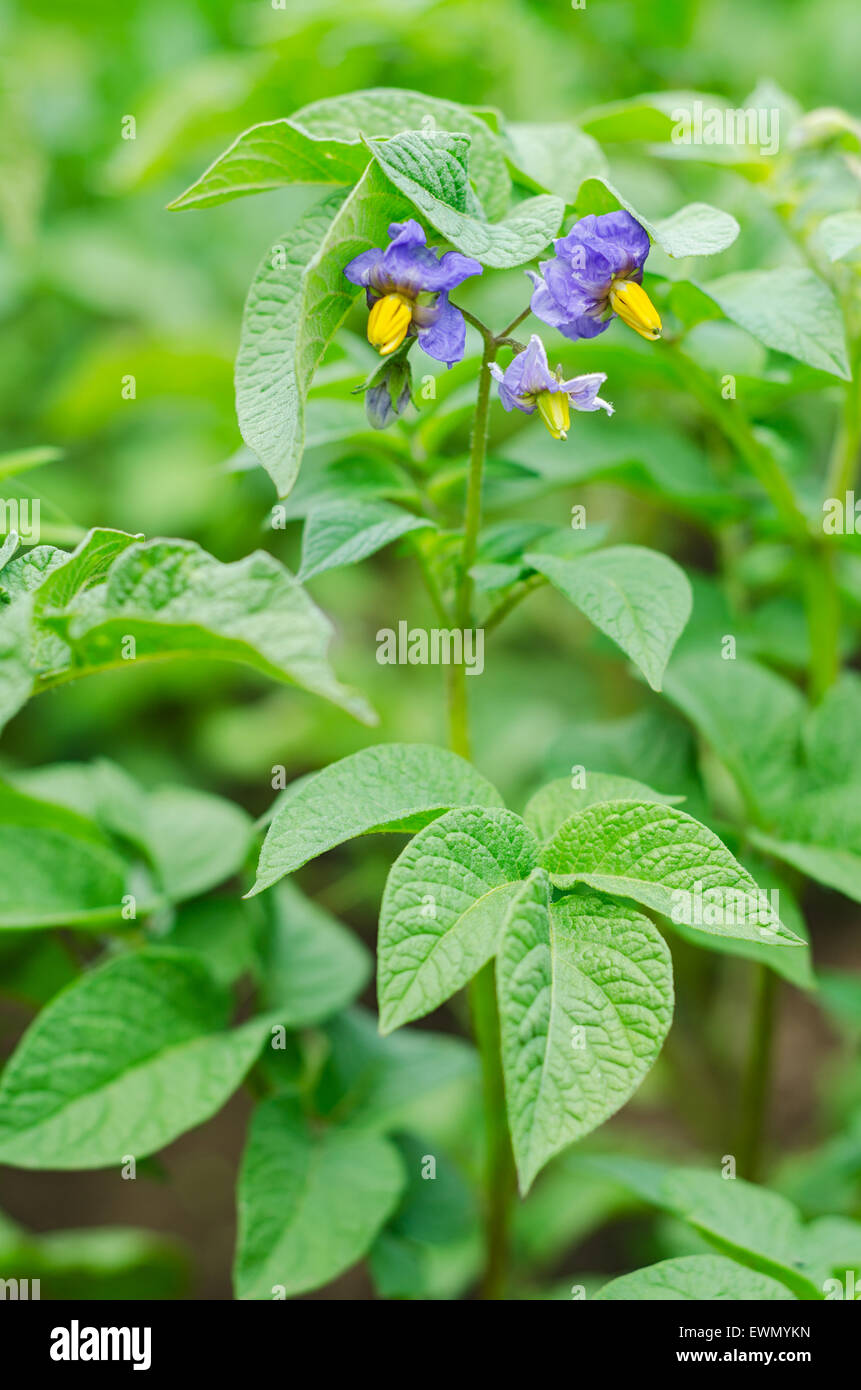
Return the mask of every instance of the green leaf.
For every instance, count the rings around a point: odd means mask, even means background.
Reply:
[[[685,206],[668,218],[651,221],[626,199],[612,183],[602,177],[590,177],[581,184],[575,199],[577,215],[581,217],[591,213],[599,215],[622,208],[632,215],[668,256],[675,258],[697,255],[714,255],[726,249],[738,238],[740,228],[738,223],[732,215],[705,203],[694,203]]]
[[[234,1276],[237,1295],[241,1300],[291,1296],[325,1285],[356,1263],[366,1252],[398,1202],[406,1178],[398,1151],[388,1140],[370,1133],[336,1129],[314,1134],[295,1102],[278,1096],[261,1104],[255,1112],[241,1169],[238,1190],[238,1237]]]
[[[526,1199],[519,1204],[513,1215],[513,1233],[516,1256],[529,1268],[556,1266],[569,1250],[578,1245],[609,1222],[637,1210],[637,1201],[620,1185],[584,1168],[577,1160],[577,1148],[559,1157],[544,1171]]]
[[[372,972],[371,957],[362,942],[331,915],[305,896],[289,880],[281,882],[266,901],[270,918],[261,949],[262,999],[264,1008],[276,1010],[281,1021],[290,1028],[302,1028],[322,1021],[352,1002],[365,986]]]
[[[786,945],[798,944],[798,937],[781,923],[751,877],[712,831],[676,808],[659,804],[618,801],[591,806],[567,820],[544,850],[540,860],[556,885],[567,888],[583,882],[601,891],[631,898],[679,923],[717,934]]]
[[[93,1229],[71,1229],[37,1234],[10,1227],[0,1218],[0,1262],[6,1278],[39,1279],[41,1298],[56,1300],[121,1300],[180,1299],[188,1293],[188,1263],[181,1245],[174,1240],[143,1230],[121,1227],[100,1227]]]
[[[805,703],[797,688],[765,667],[742,657],[726,661],[716,654],[697,651],[674,658],[664,680],[665,695],[679,707],[731,773],[747,805],[758,812],[783,797],[793,788]]]
[[[861,726],[861,677],[853,671],[844,671],[809,717],[804,732],[804,740],[807,762],[818,783],[825,784],[851,782],[861,783],[861,754],[859,750],[858,731]]]
[[[369,170],[349,196],[333,192],[313,207],[286,235],[269,247],[250,286],[242,317],[242,330],[236,362],[236,413],[243,438],[272,479],[281,497],[291,491],[305,446],[305,399],[317,364],[356,297],[356,289],[344,276],[345,264],[384,235],[389,213],[373,191],[374,171]]]
[[[14,555],[18,548],[19,540],[17,532],[11,531],[5,538],[0,546],[0,571],[2,571],[8,562]]]
[[[303,533],[302,561],[298,577],[301,582],[325,571],[357,563],[380,550],[407,533],[434,525],[428,519],[416,516],[383,500],[331,499],[312,506]]]
[[[387,172],[396,173],[420,186],[433,200],[458,213],[473,214],[483,221],[483,215],[472,198],[468,172],[469,140],[465,135],[442,132],[406,132],[385,142],[370,142],[369,148],[383,155]]]
[[[329,1052],[314,1099],[320,1114],[352,1127],[382,1131],[417,1129],[423,1133],[428,1126],[428,1110],[440,1105],[448,1115],[467,1093],[470,1105],[478,1085],[478,1065],[474,1048],[460,1038],[419,1029],[407,1030],[381,1038],[374,1015],[355,1006],[336,1015],[324,1026]]]
[[[358,253],[386,243],[388,223],[410,213],[408,205],[395,197],[377,168],[371,165],[351,192],[329,194],[267,251],[252,282],[244,310],[235,377],[237,415],[242,436],[271,477],[281,497],[290,492],[296,477],[304,448],[306,397],[315,368],[359,292],[343,275],[344,268]]]
[[[579,125],[601,142],[648,142],[670,141],[673,131],[679,123],[682,112],[687,113],[697,104],[722,107],[725,103],[718,97],[689,90],[675,90],[631,96],[592,108],[579,117]]]
[[[196,896],[234,875],[243,865],[251,843],[253,826],[250,818],[242,808],[223,798],[194,789],[176,786],[159,788],[146,798],[146,818],[145,839],[166,896],[175,902]]]
[[[360,177],[368,162],[367,153],[360,146],[337,139],[319,138],[298,127],[292,120],[283,118],[254,126],[244,132],[222,153],[190,187],[167,205],[170,210],[205,209],[237,197],[268,191],[291,184],[352,184]]]
[[[31,694],[54,683],[125,664],[129,637],[135,640],[134,659],[151,660],[172,656],[240,661],[280,680],[290,680],[329,699],[370,723],[376,718],[363,699],[337,682],[325,659],[332,628],[293,576],[268,554],[257,552],[233,564],[223,565],[190,541],[153,541],[141,544],[123,532],[91,532],[72,556],[45,546],[2,570],[5,591],[12,601],[0,610],[0,721],[8,720]]]
[[[607,481],[636,495],[654,498],[663,510],[669,508],[713,523],[717,519],[742,514],[745,505],[719,484],[705,452],[693,440],[650,419],[648,431],[635,421],[626,424],[618,411],[610,424],[592,414],[578,416],[576,427],[577,450],[560,450],[548,434],[538,438],[528,426],[505,441],[504,461],[518,464],[523,471],[520,477],[500,482],[503,500],[517,505],[526,496],[538,496],[595,480]],[[666,363],[609,333],[602,337],[600,349],[601,364],[613,381],[634,374],[646,381],[661,380]],[[566,367],[576,371],[591,370],[596,362],[582,352],[592,339],[566,347]],[[586,529],[570,534],[584,536],[599,528],[592,521]]]
[[[244,975],[257,975],[259,968],[256,938],[260,927],[258,916],[249,904],[230,896],[209,896],[183,905],[177,912],[172,929],[159,938],[159,945],[198,955],[220,985],[232,985]]]
[[[755,829],[751,831],[751,841],[763,852],[774,856],[812,878],[856,901],[861,902],[861,856],[855,851],[784,839],[780,834],[769,834]]]
[[[470,142],[469,173],[488,218],[501,217],[508,206],[511,184],[501,143],[485,121],[467,107],[420,92],[394,88],[377,88],[326,98],[306,106],[293,114],[291,123],[319,139],[329,138],[359,143],[366,137],[388,138],[409,131],[432,129],[467,135]]]
[[[694,1255],[666,1260],[614,1279],[604,1286],[594,1297],[603,1301],[722,1301],[792,1301],[795,1296],[781,1283],[722,1256]]]
[[[258,874],[252,893],[259,893],[312,858],[357,835],[386,830],[410,832],[421,828],[442,812],[459,805],[502,805],[499,793],[464,760],[445,750],[422,744],[390,744],[366,749],[332,764],[305,781],[297,791],[288,793],[276,810],[261,851]]]
[[[446,1153],[441,1155],[435,1143],[406,1134],[395,1139],[405,1165],[407,1184],[400,1206],[375,1243],[369,1255],[370,1268],[379,1297],[431,1300],[452,1299],[463,1295],[480,1274],[483,1250],[477,1197]],[[427,1157],[433,1157],[436,1165],[431,1178],[426,1173]]]
[[[538,1172],[555,1154],[600,1125],[629,1099],[658,1055],[673,1015],[672,959],[660,934],[648,918],[597,895],[570,896],[550,907],[550,883],[544,870],[537,869],[509,903],[497,956],[497,981],[507,1109],[521,1192],[525,1195]]]
[[[32,692],[34,677],[29,658],[32,624],[32,599],[25,595],[5,607],[0,606],[0,731],[24,705]],[[8,570],[20,562],[14,561],[1,573],[4,580]]]
[[[200,894],[236,873],[243,866],[250,844],[254,825],[243,809],[224,798],[192,788],[164,786],[148,792],[117,764],[101,759],[89,764],[75,763],[51,765],[13,776],[15,785],[33,795],[69,808],[95,821],[108,833],[139,848],[151,862],[165,896],[175,903]]]
[[[131,546],[113,563],[105,581],[77,595],[55,622],[61,624],[64,637],[73,651],[73,665],[63,674],[66,678],[122,665],[124,641],[131,635],[135,640],[137,661],[169,656],[240,662],[278,680],[291,681],[336,703],[369,723],[375,717],[362,698],[336,682],[326,656],[332,629],[328,621],[289,572],[271,556],[260,551],[234,563],[222,564],[190,541],[153,541]]]
[[[824,218],[817,228],[816,235],[821,242],[830,261],[834,262],[846,259],[853,258],[853,253],[861,252],[861,212],[853,210],[835,213]]]
[[[861,901],[861,783],[855,782],[821,789],[797,796],[780,810],[776,825],[768,832],[753,830],[750,838],[764,852],[772,854],[811,877],[857,901]]]
[[[660,247],[671,257],[679,258],[692,255],[715,255],[725,250],[734,243],[740,233],[740,227],[736,219],[730,214],[705,203],[698,202],[686,205],[667,218],[658,219],[655,223],[655,239]]]
[[[226,1030],[231,1002],[227,991],[216,984],[199,959],[166,949],[151,948],[118,957],[87,973],[60,994],[40,1013],[19,1042],[0,1079],[0,1162],[31,1169],[80,1169],[118,1166],[127,1153],[141,1159],[215,1114],[239,1085],[261,1046],[270,1022],[262,1017],[233,1030]]]
[[[64,808],[21,793],[8,784],[0,783],[0,927],[98,926],[121,918],[128,869],[99,828],[91,821]]]
[[[384,142],[368,140],[368,147],[388,181],[405,196],[428,222],[460,251],[490,267],[507,268],[520,265],[537,257],[547,246],[558,231],[564,211],[563,200],[552,196],[542,195],[520,202],[501,222],[489,223],[469,213],[462,207],[466,182],[464,142],[451,135],[410,132]]]
[[[0,588],[6,600],[12,601],[29,593],[41,585],[54,568],[67,562],[69,553],[51,545],[43,545],[34,547],[14,560],[6,559],[0,578]]]
[[[819,1222],[805,1227],[796,1208],[781,1195],[738,1178],[724,1179],[719,1173],[697,1168],[673,1168],[645,1160],[609,1157],[585,1160],[587,1165],[624,1184],[643,1200],[688,1223],[718,1249],[748,1267],[782,1283],[800,1299],[823,1298],[822,1282],[832,1271],[827,1231],[818,1231]],[[861,1225],[854,1223],[855,1253],[861,1258]],[[843,1256],[848,1232],[842,1229],[837,1234]]]
[[[36,618],[53,610],[63,609],[78,593],[104,576],[118,556],[144,537],[119,531],[101,528],[89,531],[75,549],[63,558],[62,563],[52,564],[44,580],[38,587],[38,593],[34,606],[34,614]]]
[[[638,546],[617,546],[570,560],[533,551],[523,558],[541,573],[626,653],[645,676],[652,688],[660,691],[662,677],[670,654],[689,617],[692,604],[691,587],[682,569],[663,554]]]
[[[593,804],[604,801],[629,800],[675,804],[685,798],[663,794],[633,779],[621,776],[589,771],[585,776],[585,787],[573,786],[570,778],[556,779],[543,787],[528,801],[522,818],[542,844],[550,840],[559,828],[575,813]]]
[[[520,818],[508,810],[470,807],[452,810],[419,832],[395,861],[387,881],[380,912],[377,983],[381,1033],[386,1034],[405,1023],[431,1012],[471,979],[494,954],[505,914],[518,886],[535,865],[537,846],[533,836]]]
[[[622,719],[576,719],[564,727],[553,742],[546,765],[548,772],[557,773],[565,768],[571,776],[579,768],[600,768],[608,773],[628,777],[634,770],[650,786],[670,795],[678,791],[689,797],[699,797],[700,791],[695,767],[693,740],[688,727],[678,719],[665,703],[656,703]]]
[[[63,450],[50,446],[35,446],[29,448],[0,452],[0,481],[8,478],[58,460],[63,457]]]
[[[704,933],[677,922],[672,923],[673,932],[694,945],[719,954],[728,954],[755,961],[765,965],[799,989],[816,990],[819,983],[814,973],[807,928],[798,902],[786,883],[771,867],[769,863],[758,856],[748,854],[743,857],[743,865],[752,875],[759,888],[775,895],[774,902],[779,904],[779,916],[784,925],[798,937],[802,944],[791,950],[763,941],[755,941]]]
[[[589,176],[605,174],[607,166],[606,158],[596,141],[574,125],[566,123],[548,124],[515,122],[504,125],[503,141],[518,180],[536,191],[554,195],[571,204],[582,182]]]
[[[830,288],[811,269],[782,267],[774,270],[756,270],[737,272],[699,286],[719,306],[726,316],[773,350],[784,353],[806,364],[847,380],[851,379],[843,318],[838,304]]]
[[[2,572],[2,590],[10,601],[9,608],[0,611],[0,727],[27,701],[39,673],[62,668],[71,660],[68,646],[54,628],[47,625],[54,614],[87,584],[94,583],[106,573],[113,560],[138,538],[127,533],[97,528],[87,533],[71,553],[49,546],[39,546],[5,566]],[[9,645],[4,659],[7,640]]]
[[[74,980],[79,972],[71,960],[65,946],[54,934],[8,929],[0,932],[0,993],[34,1010],[40,1008],[62,988]]]

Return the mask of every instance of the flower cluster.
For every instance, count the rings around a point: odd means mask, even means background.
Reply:
[[[563,380],[561,367],[557,367],[555,374],[550,371],[545,347],[538,335],[533,335],[527,347],[516,355],[504,373],[494,362],[490,369],[498,383],[500,399],[506,411],[517,409],[530,415],[537,410],[554,439],[566,439],[570,421],[570,408],[587,412],[602,409],[611,415],[614,408],[596,394],[607,377],[602,373],[589,374]]]
[[[345,267],[344,274],[352,283],[364,287],[370,311],[367,332],[369,342],[384,356],[394,352],[408,335],[417,337],[419,344],[428,355],[450,366],[462,359],[465,346],[465,322],[461,313],[448,299],[448,293],[469,277],[482,274],[480,262],[451,250],[441,256],[426,245],[425,232],[414,219],[389,225],[390,245],[384,249],[374,248],[360,254]]]
[[[622,210],[582,218],[567,235],[554,241],[555,257],[540,264],[541,275],[528,271],[535,285],[530,307],[535,315],[570,339],[591,338],[605,331],[615,314],[644,338],[655,340],[661,336],[661,319],[642,287],[643,266],[650,249],[649,236],[629,212]]]
[[[365,289],[369,311],[367,338],[384,359],[393,357],[391,370],[379,370],[366,384],[366,404],[372,425],[381,429],[403,411],[410,400],[409,371],[402,357],[414,337],[425,352],[450,366],[462,359],[465,347],[465,322],[462,312],[448,300],[449,292],[483,269],[478,262],[453,250],[441,255],[427,245],[424,229],[413,219],[389,225],[390,245],[361,253],[344,268],[346,278]],[[554,241],[555,256],[540,263],[540,273],[528,272],[534,284],[530,307],[535,315],[569,339],[590,339],[605,331],[616,316],[649,341],[661,337],[661,319],[642,286],[643,268],[650,249],[649,235],[629,212],[621,210],[580,219],[567,235]],[[600,372],[564,379],[561,366],[551,373],[544,343],[534,334],[526,348],[519,349],[504,373],[494,362],[491,368],[504,409],[539,414],[554,439],[566,439],[571,411],[614,411],[597,393],[606,378]]]

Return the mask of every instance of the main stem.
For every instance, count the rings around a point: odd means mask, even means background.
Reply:
[[[485,1300],[503,1299],[506,1293],[509,1258],[509,1222],[517,1184],[507,1121],[494,964],[492,960],[481,969],[468,987],[473,1030],[481,1061],[483,1096],[485,1157],[485,1269],[482,1289]],[[455,620],[465,630],[473,624],[473,584],[470,572],[475,562],[482,511],[482,487],[487,446],[491,381],[490,369],[500,343],[485,327],[473,320],[482,333],[484,345],[470,452],[465,505],[463,542],[458,567],[455,597]],[[448,688],[449,738],[451,749],[467,759],[470,755],[466,674],[463,665],[449,667]]]
[[[483,1091],[485,1151],[485,1266],[482,1289],[485,1300],[500,1300],[506,1297],[510,1248],[509,1223],[517,1184],[508,1127],[501,1059],[500,1025],[496,993],[495,964],[491,959],[470,982],[469,995],[474,1037],[480,1053]]]
[[[756,967],[756,986],[747,1063],[742,1090],[740,1130],[738,1144],[738,1165],[741,1176],[753,1182],[759,1180],[762,1163],[762,1150],[770,1081],[777,989],[777,978],[768,966],[761,964]]]
[[[473,581],[470,572],[475,562],[482,511],[482,488],[488,435],[491,376],[490,367],[495,358],[498,346],[497,340],[487,331],[484,337],[484,345],[471,443],[466,492],[463,541],[455,600],[455,609],[458,623],[465,628],[469,626],[472,616]]]

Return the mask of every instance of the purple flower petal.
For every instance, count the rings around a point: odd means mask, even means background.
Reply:
[[[528,414],[534,413],[535,408],[534,404],[519,398],[510,388],[506,379],[507,374],[494,362],[490,368],[491,373],[497,382],[500,401],[507,412],[516,409]]]
[[[559,383],[559,388],[566,393],[572,406],[579,411],[596,411],[603,408],[608,414],[614,413],[614,407],[596,394],[606,379],[605,373],[593,373],[579,376]]]
[[[371,250],[361,253],[347,264],[344,270],[344,274],[351,283],[364,287],[368,287],[373,270],[383,256],[383,248],[372,248]]]
[[[549,368],[546,351],[539,335],[532,335],[526,348],[515,356],[506,373],[508,388],[519,396],[534,395],[544,390],[552,389],[557,380]]]
[[[536,398],[541,392],[564,393],[577,411],[593,411],[603,409],[612,415],[613,407],[598,396],[598,390],[607,377],[602,373],[585,374],[561,382],[550,370],[545,348],[539,335],[532,335],[528,346],[515,356],[504,372],[497,364],[491,364],[491,372],[498,385],[500,399],[506,411],[516,409],[531,415],[536,407]]]
[[[609,326],[610,318],[602,319],[596,315],[603,311],[591,300],[580,297],[572,298],[572,308],[563,308],[550,292],[546,284],[542,282],[537,285],[531,299],[531,310],[540,319],[570,339],[593,338],[603,332]]]
[[[526,348],[517,354],[503,373],[497,364],[492,364],[491,371],[498,383],[500,400],[507,411],[515,408],[531,415],[535,408],[534,398],[540,391],[557,389],[558,383],[549,368],[545,348],[539,336],[533,334]]]
[[[413,299],[423,292],[436,293],[451,290],[471,276],[481,274],[483,269],[478,262],[455,251],[445,253],[442,257],[426,245],[425,231],[416,220],[410,219],[403,223],[394,223],[389,226],[390,243],[385,249],[377,248],[362,253],[349,263],[343,272],[351,282],[367,288],[369,304],[377,297],[394,292],[402,293]]]
[[[445,363],[450,367],[463,358],[465,346],[466,328],[465,321],[460,311],[448,301],[447,293],[442,292],[437,302],[433,322],[425,326],[417,325],[417,334],[419,345],[431,357]]]
[[[595,337],[606,329],[610,320],[609,295],[614,279],[623,278],[641,281],[643,264],[650,250],[649,236],[630,213],[620,210],[599,216],[589,215],[579,220],[567,235],[555,241],[555,258],[541,263],[543,281],[531,276],[537,285],[530,304],[535,314],[570,339]]]
[[[617,274],[630,275],[633,270],[641,271],[651,247],[648,233],[627,210],[618,210],[596,218],[594,231],[602,250],[616,261],[620,260],[624,252],[624,259],[617,269]]]
[[[428,267],[422,288],[428,291],[448,291],[457,287],[467,278],[483,274],[483,268],[479,262],[456,251],[448,251],[432,267]]]

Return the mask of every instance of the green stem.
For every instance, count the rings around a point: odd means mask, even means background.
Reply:
[[[756,973],[755,991],[748,1058],[742,1086],[740,1131],[737,1149],[739,1174],[750,1181],[758,1181],[762,1164],[762,1150],[769,1090],[778,980],[768,966],[762,964],[755,967]]]
[[[446,669],[449,743],[451,750],[466,759],[470,759],[470,743],[468,723],[468,706],[466,680],[466,672],[463,665],[452,664]]]
[[[515,607],[525,598],[537,589],[542,587],[548,582],[543,575],[535,574],[513,586],[507,595],[490,612],[485,619],[483,625],[486,634],[502,622]]]
[[[470,572],[475,561],[481,519],[483,478],[488,436],[490,392],[492,379],[490,369],[497,353],[497,341],[491,334],[485,333],[477,400],[471,443],[464,521],[464,534],[459,570],[455,606],[457,621],[464,630],[471,625],[473,583]]]
[[[490,960],[470,983],[469,994],[474,1036],[481,1059],[485,1140],[485,1270],[482,1293],[487,1300],[505,1298],[509,1257],[509,1222],[517,1183],[506,1112],[494,962]],[[482,488],[488,436],[491,377],[490,366],[499,347],[498,340],[482,323],[466,315],[482,334],[484,345],[470,453],[461,555],[459,559],[455,597],[455,619],[464,630],[473,624],[473,585],[470,572],[476,557],[482,509]],[[451,748],[466,758],[470,757],[466,672],[463,666],[448,667],[449,740]]]
[[[516,1190],[516,1176],[509,1134],[500,1053],[501,1045],[494,962],[490,960],[473,979],[469,991],[474,1035],[481,1055],[485,1132],[485,1240],[486,1260],[482,1289],[484,1299],[491,1300],[504,1299],[506,1295],[510,1245],[510,1218]]]
[[[436,615],[444,627],[448,627],[450,619],[430,560],[420,541],[415,547],[416,556],[425,586]]]
[[[802,557],[802,580],[810,643],[810,654],[808,680],[808,693],[812,703],[818,703],[837,678],[840,667],[840,604],[836,572],[836,557],[833,546],[824,543],[816,546]],[[823,536],[826,543],[831,538]]]
[[[531,306],[526,306],[528,307],[518,314],[497,336],[497,342],[501,343],[508,338],[519,325],[528,317],[531,312]]]
[[[837,678],[840,668],[840,643],[841,609],[837,570],[837,556],[834,539],[822,531],[812,552],[806,559],[803,578],[811,647],[809,694],[812,701],[818,702]],[[835,436],[826,482],[826,498],[844,499],[854,485],[861,448],[861,397],[857,377],[861,361],[861,352],[857,348],[852,354],[853,380],[846,383],[841,417]]]
[[[830,498],[836,497],[842,500],[854,484],[861,450],[861,386],[856,376],[861,367],[861,349],[855,353],[852,365],[854,379],[845,384],[844,404],[840,424],[836,435],[829,468],[826,495]]]

